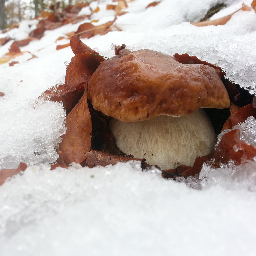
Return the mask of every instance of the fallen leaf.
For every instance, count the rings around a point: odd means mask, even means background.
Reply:
[[[60,50],[66,48],[70,46],[70,43],[69,43],[62,45],[58,45],[56,46],[56,50]]]
[[[253,0],[251,4],[251,6],[254,10],[256,13],[256,0]]]
[[[2,185],[6,180],[7,179],[21,172],[21,171],[25,171],[27,167],[28,166],[24,163],[20,163],[17,169],[5,169],[0,171],[0,185]]]
[[[101,166],[114,165],[120,162],[127,162],[133,160],[142,162],[141,163],[141,165],[142,169],[146,169],[146,168],[151,166],[145,163],[145,159],[139,159],[131,157],[114,155],[99,151],[91,150],[89,152],[85,153],[85,160],[80,164],[83,166],[87,166],[90,168],[92,168],[96,166]]]
[[[12,61],[14,62],[10,62],[9,65],[10,66],[14,66],[15,64],[19,64],[19,62],[17,61]]]
[[[11,47],[13,46],[18,47],[22,47],[27,45],[32,41],[36,40],[36,39],[32,37],[29,37],[23,40],[15,41],[14,41],[11,46]]]
[[[0,46],[2,46],[7,43],[7,42],[11,40],[9,37],[4,37],[6,38],[0,38]]]
[[[68,166],[71,162],[80,163],[85,160],[85,153],[89,152],[91,147],[91,135],[92,129],[91,116],[88,108],[87,99],[87,92],[83,96],[78,103],[72,110],[68,115],[66,119],[66,128],[67,128],[66,132],[62,137],[63,139],[60,145],[59,155],[60,157],[60,162],[64,162]]]
[[[250,116],[252,116],[256,118],[256,110],[253,106],[253,104],[249,104],[249,105],[244,106],[246,107],[238,108],[238,107],[233,105],[230,109],[231,115],[224,125],[223,128],[223,130],[227,129],[231,129],[236,125],[245,121]]]
[[[116,20],[116,16],[115,19],[104,24],[98,26],[94,26],[94,25],[90,23],[86,23],[82,24],[78,27],[78,29],[75,34],[80,36],[82,38],[90,38],[96,35],[104,35],[108,33],[111,29],[113,25]]]
[[[96,13],[100,11],[100,9],[101,8],[97,7],[96,8],[94,11],[94,13]]]
[[[93,50],[88,46],[82,42],[78,36],[74,35],[75,36],[71,37],[70,41],[70,45],[72,50],[75,55],[77,54],[88,53],[93,53],[97,55],[99,55],[99,53]]]
[[[0,97],[3,97],[5,94],[2,92],[0,92]]]
[[[66,71],[65,84],[70,88],[74,88],[79,84],[85,82],[86,84],[88,80],[95,71],[100,64],[105,60],[102,56],[96,55],[89,53],[81,53],[83,54],[78,54],[74,56],[71,60],[70,64],[68,66]]]
[[[155,1],[147,5],[146,9],[150,7],[153,7],[159,4],[160,3],[162,2],[160,1]]]
[[[239,11],[250,11],[251,9],[250,7],[244,4],[243,4],[241,8],[229,15],[213,20],[204,21],[200,22],[191,22],[192,25],[199,27],[209,26],[214,25],[212,26],[224,25],[230,20],[233,15]]]

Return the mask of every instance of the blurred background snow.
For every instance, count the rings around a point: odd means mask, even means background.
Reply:
[[[38,57],[27,62],[32,55],[28,53],[14,59],[21,63],[9,68],[8,63],[0,65],[0,91],[6,94],[0,101],[0,168],[16,168],[21,160],[31,166],[25,171],[23,176],[16,176],[0,187],[0,254],[5,256],[30,255],[136,255],[140,256],[147,255],[228,255],[247,256],[256,255],[256,231],[255,218],[256,204],[254,162],[238,167],[230,165],[214,170],[205,165],[201,174],[202,182],[202,190],[192,189],[194,180],[189,180],[188,184],[162,179],[157,169],[142,173],[138,163],[134,162],[90,169],[75,165],[66,170],[60,168],[51,172],[49,164],[57,160],[55,149],[59,142],[59,136],[65,131],[64,126],[65,113],[60,103],[38,101],[38,97],[47,89],[64,81],[66,67],[73,55],[69,47],[56,52],[56,39],[66,33],[76,30],[82,22],[73,25],[69,24],[55,30],[47,31],[41,40],[32,42],[20,50],[30,52]],[[172,55],[176,53],[187,53],[209,62],[220,66],[225,70],[227,77],[255,94],[255,73],[256,15],[254,11],[236,13],[225,26],[207,27],[199,28],[191,25],[189,21],[197,21],[204,17],[208,9],[220,1],[216,0],[163,0],[158,6],[146,9],[151,0],[136,0],[130,3],[125,15],[118,17],[116,23],[123,31],[114,31],[102,36],[82,40],[105,57],[114,56],[113,45],[126,44],[129,49],[151,49]],[[114,11],[105,11],[105,6],[113,2],[107,1],[91,2],[91,7],[95,9],[98,4],[101,10],[90,18],[101,24],[113,19]],[[33,21],[24,21],[18,29],[8,32],[10,37],[17,40],[23,39],[37,23]],[[255,145],[255,120],[248,120],[240,127],[246,142]],[[227,0],[227,7],[214,17],[218,18],[230,14],[241,7],[243,1]],[[0,48],[0,56],[5,55],[13,40]],[[251,0],[244,3],[250,6]],[[0,38],[7,35],[0,33]],[[62,40],[63,45],[69,40]],[[238,170],[244,170],[243,175]]]

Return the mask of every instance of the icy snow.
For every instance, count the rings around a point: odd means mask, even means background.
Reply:
[[[56,255],[185,255],[252,256],[256,255],[256,229],[255,220],[256,204],[255,183],[255,162],[249,162],[242,166],[235,167],[231,164],[215,170],[205,165],[201,174],[202,190],[192,189],[193,179],[188,184],[162,179],[157,168],[147,172],[142,172],[137,162],[105,167],[83,168],[79,165],[74,165],[67,169],[48,170],[57,157],[55,149],[64,130],[64,111],[61,103],[44,102],[38,98],[45,90],[64,81],[66,67],[73,55],[69,47],[56,52],[56,44],[67,44],[67,39],[55,42],[57,38],[78,28],[81,23],[69,24],[55,30],[47,31],[42,39],[31,42],[28,46],[21,47],[21,51],[26,53],[14,59],[20,63],[11,67],[7,63],[0,65],[0,92],[6,93],[0,99],[0,168],[16,168],[21,160],[30,166],[22,176],[18,175],[0,186],[0,254],[4,256]],[[113,56],[113,45],[126,44],[129,49],[150,49],[160,51],[171,55],[175,53],[189,53],[209,62],[220,66],[225,70],[227,77],[255,94],[256,90],[256,51],[256,15],[254,11],[236,13],[225,26],[214,26],[199,28],[191,25],[188,21],[197,21],[204,17],[208,9],[217,4],[219,0],[163,0],[158,6],[144,9],[152,0],[135,0],[129,4],[126,15],[118,17],[116,23],[123,31],[114,31],[102,36],[82,40],[105,57]],[[105,11],[105,6],[113,2],[106,0],[99,3],[93,1],[90,6],[93,11],[99,4],[100,12],[92,14],[92,20],[99,20],[98,25],[114,19],[114,11]],[[17,40],[23,39],[36,25],[36,21],[23,21],[19,28],[0,35],[1,38],[7,36]],[[255,146],[255,119],[250,118],[244,123],[237,126],[242,132],[242,137],[246,142]],[[227,7],[214,16],[217,18],[230,14],[241,7],[243,1],[226,0]],[[0,48],[0,57],[7,53],[12,41]],[[32,53],[38,57],[28,61]],[[244,1],[248,6],[252,1]],[[88,7],[80,14],[88,12]]]

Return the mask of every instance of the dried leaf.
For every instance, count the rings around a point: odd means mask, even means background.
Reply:
[[[223,135],[221,140],[216,149],[213,155],[214,163],[214,167],[219,167],[223,164],[228,164],[232,160],[235,165],[239,165],[245,163],[249,160],[253,160],[256,156],[256,148],[255,148],[251,145],[246,144],[245,142],[240,140],[240,131],[239,129],[235,129]]]
[[[82,24],[78,27],[78,29],[75,34],[81,36],[81,38],[90,38],[96,35],[104,35],[108,33],[111,29],[111,28],[116,20],[116,16],[115,19],[104,24],[98,26],[94,26],[94,25],[90,23],[86,23]]]
[[[204,21],[200,22],[191,22],[192,25],[199,27],[209,26],[213,25],[216,26],[221,25],[225,25],[231,18],[234,14],[241,10],[242,11],[250,11],[251,9],[250,7],[244,4],[243,4],[242,8],[241,8],[229,15],[213,20]]]
[[[83,96],[79,102],[68,115],[66,121],[66,129],[67,127],[66,133],[62,137],[63,139],[60,145],[60,151],[58,152],[60,157],[60,161],[68,165],[73,162],[77,163],[81,163],[85,158],[85,153],[89,152],[91,145],[91,135],[92,129],[91,116],[88,108],[87,99],[87,95],[85,92]]]
[[[21,171],[25,171],[27,167],[28,166],[24,163],[20,163],[17,169],[5,169],[0,171],[0,185],[2,185],[6,180],[7,179],[21,172]]]
[[[99,55],[99,53],[93,50],[88,46],[81,41],[78,36],[74,35],[76,36],[71,37],[70,41],[70,45],[72,50],[75,55],[77,54],[88,53],[93,53],[97,55]]]
[[[251,6],[254,10],[256,13],[256,0],[253,0],[251,4]]]
[[[159,4],[160,3],[162,2],[160,1],[155,1],[147,5],[146,9],[150,7],[153,7]]]
[[[15,64],[19,64],[19,62],[17,61],[12,61],[14,62],[10,62],[9,65],[10,66],[14,66]]]
[[[226,122],[223,127],[223,130],[227,129],[231,129],[236,125],[245,121],[250,116],[252,116],[256,118],[256,110],[253,106],[253,104],[249,104],[249,105],[244,106],[246,107],[239,108],[236,106],[234,106],[230,107],[231,116],[230,117]]]
[[[5,94],[2,92],[0,92],[0,97],[3,97]]]
[[[81,83],[74,88],[70,88],[65,84],[57,86],[56,88],[54,87],[44,92],[44,93],[41,97],[49,100],[59,102],[63,102],[63,106],[66,111],[68,115],[71,111],[79,101],[87,88],[87,84],[85,83]]]
[[[78,54],[73,57],[68,67],[67,68],[66,74],[65,83],[69,88],[74,88],[79,84],[85,82],[86,84],[88,80],[95,71],[100,64],[100,63],[104,61],[104,58],[98,55],[96,55],[89,53],[84,53],[82,54]]]
[[[70,46],[70,43],[69,43],[62,45],[58,45],[56,46],[56,50],[60,50],[66,48]]]
[[[100,11],[100,9],[101,8],[97,7],[96,8],[94,11],[94,13],[96,13]]]
[[[9,37],[4,37],[6,38],[0,38],[0,46],[2,46],[7,43],[7,42],[11,40]]]
[[[120,162],[127,162],[133,160],[142,162],[141,163],[142,170],[143,169],[145,169],[151,166],[146,163],[145,164],[145,159],[139,159],[131,157],[127,157],[109,154],[108,153],[92,150],[85,154],[85,160],[80,164],[83,166],[87,166],[91,168],[95,167],[96,166],[101,166],[114,165]]]
[[[36,40],[36,39],[32,37],[29,37],[23,40],[15,41],[14,41],[11,46],[11,47],[13,46],[18,47],[22,47],[27,45],[32,41]]]

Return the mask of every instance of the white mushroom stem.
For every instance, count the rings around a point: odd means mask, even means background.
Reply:
[[[124,122],[114,119],[111,120],[110,125],[111,130],[115,137],[116,143],[120,150],[127,154],[130,154],[137,158],[145,158],[148,163],[152,165],[158,165],[162,170],[175,168],[180,165],[185,165],[192,166],[197,157],[206,155],[212,152],[215,140],[215,134],[211,123],[207,116],[203,110],[198,110],[191,115],[178,117],[166,116],[159,116],[150,120],[135,122]]]

